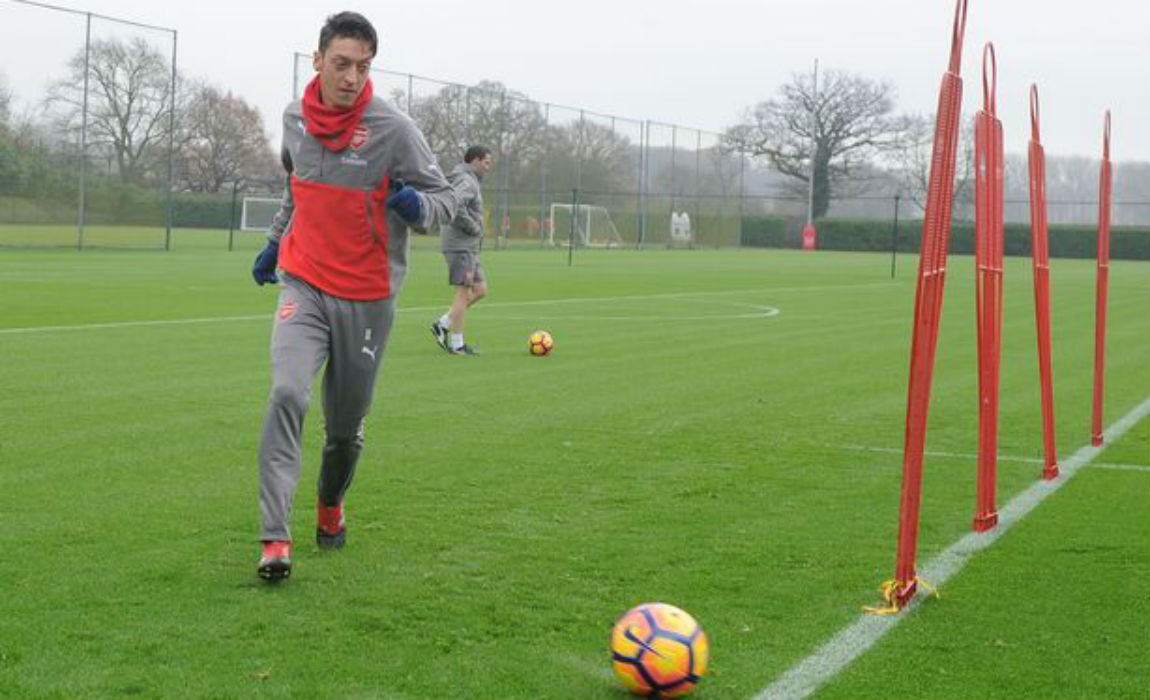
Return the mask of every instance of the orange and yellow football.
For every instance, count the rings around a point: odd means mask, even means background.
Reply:
[[[709,657],[709,642],[701,627],[692,616],[677,607],[663,603],[645,603],[632,609],[622,616],[613,628],[610,642],[613,670],[623,685],[634,694],[650,697],[667,698],[681,697],[692,691],[706,671]]]
[[[550,333],[544,330],[537,330],[530,334],[528,341],[528,348],[531,355],[536,356],[545,356],[551,353],[554,347],[554,341]]]

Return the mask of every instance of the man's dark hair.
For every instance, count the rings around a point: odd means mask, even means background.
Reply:
[[[324,53],[334,38],[351,38],[361,40],[369,45],[372,56],[376,56],[378,45],[377,33],[371,23],[361,14],[349,11],[344,11],[328,17],[320,33],[319,42],[319,49],[320,55]]]
[[[464,158],[464,162],[468,164],[475,160],[480,160],[488,156],[492,152],[489,148],[479,145],[473,145],[467,149]]]

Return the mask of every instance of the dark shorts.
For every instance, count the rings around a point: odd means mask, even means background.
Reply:
[[[449,283],[453,286],[459,286],[470,287],[485,283],[486,279],[477,254],[470,251],[445,251],[444,255],[449,269]]]

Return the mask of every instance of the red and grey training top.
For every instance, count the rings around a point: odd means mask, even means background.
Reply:
[[[334,153],[307,132],[300,100],[293,101],[284,111],[282,157],[288,176],[280,211],[275,215],[268,238],[280,242],[279,267],[334,297],[356,300],[379,300],[398,294],[406,274],[408,241],[407,225],[398,215],[384,208],[390,182],[403,181],[418,191],[424,217],[417,227],[425,229],[452,221],[457,205],[456,195],[437,164],[427,142],[412,120],[393,102],[375,96],[365,110],[348,147]]]

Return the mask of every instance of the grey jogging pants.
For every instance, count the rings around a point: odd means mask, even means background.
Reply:
[[[273,382],[259,450],[260,503],[262,519],[261,540],[291,540],[290,523],[292,504],[301,474],[301,439],[313,381],[324,362],[323,397],[326,439],[320,467],[318,497],[326,506],[340,505],[354,474],[363,441],[363,422],[370,408],[375,383],[394,317],[395,298],[373,301],[354,301],[333,297],[296,278],[284,274],[285,285],[279,299],[271,339]]]

